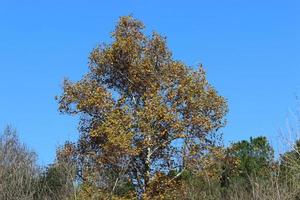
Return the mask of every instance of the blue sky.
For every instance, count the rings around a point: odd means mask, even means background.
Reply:
[[[209,80],[221,94],[228,99],[230,112],[227,117],[228,121],[227,127],[222,130],[226,142],[249,138],[250,136],[265,135],[276,141],[278,133],[277,129],[284,125],[288,112],[296,104],[295,95],[300,93],[300,1],[296,0],[250,0],[211,0],[207,1],[201,0],[188,1],[154,0],[150,1],[132,0],[98,1],[56,0],[47,1],[29,0],[0,0],[0,94],[0,127],[10,124],[17,128],[21,139],[38,153],[40,164],[47,164],[54,160],[56,146],[69,139],[73,140],[78,136],[76,119],[58,114],[57,103],[53,97],[61,93],[61,86],[64,76],[77,81],[87,70],[88,54],[98,43],[110,41],[109,34],[114,28],[119,16],[131,14],[145,23],[148,31],[156,31],[168,37],[169,46],[175,57],[191,65],[203,63]]]

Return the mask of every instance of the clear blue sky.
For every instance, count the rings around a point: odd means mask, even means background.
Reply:
[[[54,159],[56,146],[68,139],[74,139],[78,136],[76,119],[60,115],[57,110],[57,103],[53,98],[61,93],[61,83],[65,76],[77,81],[87,70],[87,57],[91,49],[101,42],[109,41],[109,36],[119,16],[131,14],[142,20],[150,31],[155,30],[167,37],[175,58],[182,60],[191,65],[203,63],[208,75],[208,79],[229,102],[228,126],[223,131],[226,142],[263,134],[276,139],[277,130],[285,121],[288,111],[295,103],[295,96],[300,90],[300,0],[294,0],[225,0],[200,0],[188,1],[154,0],[150,1],[134,0],[113,0],[109,1],[91,0],[87,1],[67,0],[36,1],[32,0],[0,0],[0,94],[0,128],[10,123],[18,129],[21,139],[37,152],[41,164],[47,164]]]

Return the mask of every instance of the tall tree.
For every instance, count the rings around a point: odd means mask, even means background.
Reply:
[[[236,162],[224,162],[224,168],[223,175],[221,181],[222,186],[228,186],[229,182],[239,184],[246,183],[248,185],[253,178],[260,179],[265,179],[269,178],[273,171],[272,168],[275,164],[274,155],[274,151],[267,138],[263,136],[254,138],[250,137],[250,141],[244,140],[234,143],[226,149],[226,161],[232,160]]]
[[[106,185],[106,189],[112,188],[112,194],[122,178],[129,179],[136,189],[137,193],[145,196],[153,185],[155,179],[167,174],[171,170],[182,169],[171,179],[166,181],[159,186],[155,185],[158,191],[163,189],[167,184],[180,175],[185,166],[184,157],[191,158],[203,150],[210,142],[208,135],[224,126],[224,117],[227,111],[227,106],[226,102],[207,81],[202,67],[195,71],[180,61],[174,59],[166,43],[166,38],[154,33],[150,36],[145,35],[143,23],[130,16],[121,17],[112,35],[112,44],[103,44],[93,50],[90,55],[89,72],[79,81],[74,83],[68,80],[64,80],[63,93],[58,99],[60,112],[64,113],[81,116],[79,127],[81,138],[78,144],[78,158],[81,164],[80,176],[86,181],[94,178],[99,177],[95,184],[99,186]],[[105,179],[98,174],[104,170],[110,171],[115,180],[113,185],[108,186]]]

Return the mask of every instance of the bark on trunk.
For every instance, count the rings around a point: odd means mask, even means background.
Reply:
[[[151,148],[152,147],[148,146],[146,150],[145,167],[144,185],[144,191],[145,193],[149,184],[150,179],[151,161]],[[151,139],[151,137],[149,136],[147,136],[147,142],[149,146],[149,144]]]

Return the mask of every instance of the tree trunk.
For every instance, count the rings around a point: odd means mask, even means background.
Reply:
[[[144,193],[145,193],[149,184],[150,178],[151,162],[151,147],[149,146],[147,147],[146,151],[145,166],[144,183]],[[148,135],[146,139],[147,140],[147,144],[149,145],[151,139],[150,135],[149,137]]]

